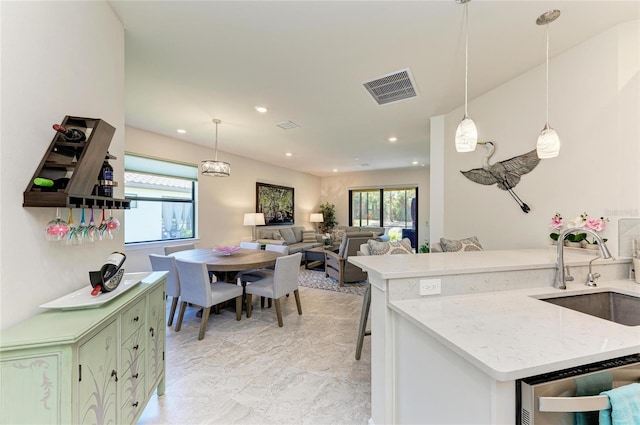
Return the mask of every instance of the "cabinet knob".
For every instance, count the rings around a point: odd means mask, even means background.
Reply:
[[[139,348],[139,344],[137,344],[133,346],[133,348],[134,350],[138,350]]]
[[[115,382],[119,381],[118,380],[117,376],[117,372],[116,370],[112,370],[111,375],[111,377],[115,377]]]
[[[151,326],[149,330],[151,334],[151,337],[154,337],[154,328],[152,327]]]
[[[132,402],[132,407],[137,407],[139,404],[139,402],[137,401],[133,403]]]
[[[135,316],[133,319],[134,322],[138,322],[139,320],[139,316]]]
[[[137,374],[132,375],[132,378],[137,379],[139,375],[139,373],[135,373]]]

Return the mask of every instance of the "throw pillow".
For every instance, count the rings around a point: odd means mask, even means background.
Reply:
[[[313,230],[309,231],[306,230],[302,232],[302,242],[305,243],[313,243],[317,242],[315,233]]]
[[[294,234],[294,235],[296,242],[301,242],[303,238],[303,231],[304,229],[305,228],[296,226],[291,228]]]
[[[367,241],[371,255],[384,255],[407,254],[413,254],[410,240],[406,238],[400,241],[388,242],[381,242],[371,239]]]
[[[440,240],[443,252],[473,251],[482,251],[483,249],[476,235],[471,237],[459,240],[453,240],[442,238]]]
[[[279,231],[276,231],[272,233],[272,237],[271,238],[275,240],[281,240],[283,239],[282,236]]]
[[[346,232],[344,229],[340,229],[332,231],[331,236],[332,242],[336,243],[340,243],[342,241],[343,237]]]
[[[282,228],[284,229],[280,229],[280,233],[287,244],[291,245],[296,243],[296,239],[293,230],[290,228]]]

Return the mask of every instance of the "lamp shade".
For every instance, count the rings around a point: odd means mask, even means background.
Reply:
[[[547,125],[546,124],[544,128],[538,137],[536,151],[537,149],[537,154],[540,159],[545,159],[557,157],[559,155],[560,147],[560,140],[555,130]]]
[[[248,226],[265,225],[264,213],[245,213],[244,216],[244,225]]]
[[[222,177],[226,177],[230,176],[230,164],[226,162],[214,160],[206,160],[201,162],[201,174],[207,176]]]
[[[310,216],[310,222],[313,223],[318,223],[323,222],[323,217],[322,213],[311,213]]]
[[[477,128],[473,120],[469,117],[465,116],[456,129],[455,140],[456,152],[470,152],[475,151],[478,139],[478,133]]]

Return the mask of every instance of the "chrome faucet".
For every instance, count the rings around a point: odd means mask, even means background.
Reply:
[[[603,259],[614,259],[610,253],[605,243],[599,235],[594,230],[583,228],[568,228],[559,235],[557,242],[557,274],[556,285],[558,289],[566,289],[565,266],[564,267],[563,249],[564,241],[567,235],[576,232],[588,233],[592,235],[599,247],[601,255]]]
[[[592,287],[596,287],[597,285],[595,282],[595,280],[602,276],[598,273],[592,273],[592,264],[593,262],[602,257],[599,255],[590,260],[589,263],[589,270],[585,284],[587,286]]]

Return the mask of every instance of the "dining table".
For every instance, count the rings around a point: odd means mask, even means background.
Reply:
[[[273,251],[246,249],[241,248],[229,254],[222,253],[209,248],[199,248],[175,252],[170,255],[177,259],[202,263],[206,264],[209,271],[226,273],[231,272],[237,272],[274,266],[277,258],[285,254]]]

